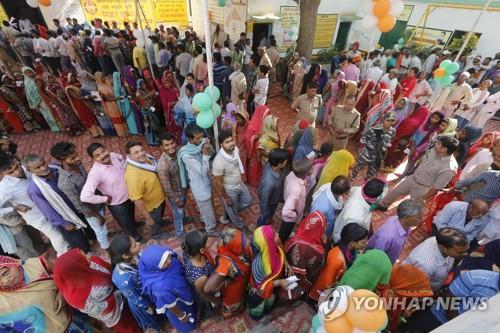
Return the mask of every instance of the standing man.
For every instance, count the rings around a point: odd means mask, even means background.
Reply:
[[[49,167],[43,158],[35,154],[27,154],[23,160],[23,164],[31,174],[31,178],[28,182],[28,195],[45,217],[48,220],[59,229],[63,236],[72,248],[78,248],[85,252],[90,251],[90,245],[82,228],[86,228],[86,225],[80,217],[76,209],[67,196],[57,187],[59,174],[56,168]]]
[[[125,180],[130,198],[134,203],[138,210],[145,219],[147,225],[152,228],[152,235],[157,237],[161,233],[160,229],[165,208],[165,196],[157,172],[157,162],[154,157],[146,153],[140,141],[128,141],[125,146],[127,156],[125,172]]]
[[[80,196],[82,190],[87,180],[87,173],[83,167],[78,153],[76,152],[75,145],[69,142],[58,142],[52,147],[50,152],[53,157],[61,163],[58,169],[59,175],[57,184],[59,188],[69,199],[78,211],[85,216],[85,218],[95,233],[98,241],[102,249],[109,249],[108,231],[105,224],[105,219],[99,212],[98,206],[82,202]]]
[[[247,84],[245,75],[242,72],[240,63],[236,62],[233,65],[234,71],[229,75],[229,79],[231,82],[231,103],[238,105],[242,96],[244,96],[247,90]]]
[[[186,201],[186,191],[182,188],[181,184],[179,166],[177,158],[178,149],[175,139],[170,133],[164,133],[160,138],[160,146],[163,152],[158,161],[157,170],[161,185],[171,206],[173,213],[175,233],[178,238],[183,238],[185,234],[183,228],[184,212],[184,208]]]
[[[24,170],[16,158],[8,156],[4,156],[0,161],[0,172],[3,176],[0,182],[0,207],[3,207],[7,203],[13,207],[2,208],[0,212],[4,214],[8,214],[15,211],[19,213],[26,223],[38,230],[48,238],[58,255],[65,253],[70,248],[68,243],[64,238],[60,230],[49,221],[45,217],[28,195],[28,181]]]
[[[305,119],[310,123],[313,128],[315,125],[317,114],[322,105],[322,98],[320,94],[317,94],[317,84],[314,82],[309,82],[307,86],[306,93],[299,96],[294,100],[291,106],[292,109],[297,111],[296,122]]]
[[[102,41],[102,45],[105,52],[110,56],[117,71],[121,72],[122,78],[124,75],[125,59],[121,51],[120,46],[120,41],[112,34],[112,30],[106,29],[104,31],[104,37]]]
[[[244,172],[242,161],[239,156],[239,151],[235,144],[231,130],[222,130],[219,134],[219,140],[221,148],[213,160],[212,169],[212,173],[214,177],[214,184],[215,190],[219,195],[224,205],[225,213],[236,227],[243,229],[244,225],[239,215],[240,211],[250,206],[252,202],[252,197],[247,187],[240,177]]]
[[[192,58],[191,54],[186,51],[186,48],[184,44],[180,44],[178,45],[177,46],[177,55],[175,59],[175,67],[177,71],[179,81],[179,85],[183,85],[186,76],[189,72],[189,69]]]
[[[125,181],[125,162],[120,154],[109,152],[105,146],[99,143],[91,143],[87,148],[87,152],[94,162],[94,163],[88,174],[86,182],[81,192],[80,197],[81,201],[93,204],[106,204],[110,212],[125,233],[137,240],[141,239],[137,232],[135,222],[135,207],[133,203],[129,198],[128,190]]]
[[[455,112],[460,105],[464,105],[469,103],[473,96],[472,89],[467,82],[470,76],[469,72],[462,72],[459,76],[456,82],[451,85],[451,89],[448,93],[446,100],[441,110],[445,112],[445,117],[448,118],[454,116]]]
[[[270,47],[267,51],[267,53],[271,62],[271,67],[269,72],[270,80],[270,85],[272,86],[276,81],[276,68],[280,60],[280,56],[279,52],[277,48],[276,40],[272,39],[270,42]]]
[[[344,149],[346,148],[349,138],[357,133],[360,127],[360,113],[355,108],[356,100],[356,96],[352,95],[346,97],[344,105],[336,106],[331,113],[328,120],[329,132],[332,137],[333,149],[334,151]]]
[[[255,84],[252,88],[252,92],[254,95],[254,104],[255,108],[262,105],[265,105],[267,101],[267,97],[269,85],[268,70],[270,69],[264,65],[260,65],[257,72],[257,80]]]
[[[216,221],[212,203],[212,188],[209,175],[210,157],[213,151],[209,139],[203,138],[203,130],[195,124],[188,124],[185,129],[185,134],[188,139],[188,143],[179,149],[178,156],[178,160],[180,171],[181,186],[185,189],[189,185],[194,198],[197,204],[200,214],[201,219],[209,236],[217,237],[218,233],[215,229],[216,225]]]
[[[458,165],[453,155],[458,146],[458,140],[452,137],[444,135],[437,138],[434,148],[426,153],[422,158],[414,173],[408,176],[388,193],[382,200],[376,209],[385,210],[398,198],[409,194],[412,199],[420,200],[424,202],[434,197],[438,191],[444,188],[454,176],[458,168]]]

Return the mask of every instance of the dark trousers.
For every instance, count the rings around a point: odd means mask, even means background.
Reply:
[[[432,313],[430,309],[427,309],[414,312],[412,316],[408,319],[407,323],[401,324],[398,328],[398,332],[413,333],[425,333],[430,332],[438,327],[442,325],[442,324]]]
[[[293,230],[295,226],[295,223],[282,221],[282,222],[279,229],[279,237],[283,244],[285,243],[285,242],[289,237]]]
[[[111,214],[115,219],[125,233],[137,239],[139,238],[136,227],[135,216],[135,206],[131,200],[128,200],[118,205],[107,205],[108,208]]]
[[[83,252],[87,252],[90,250],[90,246],[88,240],[85,235],[84,231],[81,229],[70,231],[66,230],[64,227],[60,227],[61,234],[62,234],[64,238],[69,244],[71,248],[78,248],[82,250]]]
[[[161,205],[149,212],[151,217],[154,221],[154,223],[155,223],[153,227],[152,234],[153,235],[157,234],[161,232],[160,228],[161,228],[163,214],[164,214],[166,202],[164,201]]]

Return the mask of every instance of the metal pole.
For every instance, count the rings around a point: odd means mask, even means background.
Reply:
[[[481,17],[486,11],[492,0],[487,0],[482,8],[482,9],[467,36],[463,44],[454,61],[457,62],[464,50],[473,34],[476,27]]]
[[[141,14],[140,16],[139,7],[140,7],[139,0],[135,0],[136,19],[137,19],[144,43],[144,47],[146,51],[147,57],[147,59],[151,73],[152,76],[155,81],[156,79],[154,71],[152,64],[149,60],[149,55],[148,50],[146,37],[142,23]],[[142,12],[142,8],[141,6],[141,10]],[[154,58],[154,53],[153,56]]]
[[[208,5],[208,0],[203,0],[203,14],[204,20],[205,38],[206,50],[207,66],[209,86],[212,90],[214,86],[213,73],[213,69],[212,50],[210,34],[210,29]],[[219,150],[218,133],[218,129],[217,118],[213,107],[217,101],[212,98],[212,111],[214,118],[213,128],[214,132],[216,152]]]

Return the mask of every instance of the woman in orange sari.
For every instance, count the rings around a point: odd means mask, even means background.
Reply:
[[[124,137],[128,135],[128,129],[124,119],[116,103],[116,99],[112,83],[107,80],[104,75],[100,72],[95,72],[95,79],[99,89],[100,94],[102,98],[104,109],[108,117],[111,121],[116,132],[119,137]]]
[[[259,183],[262,172],[262,165],[260,162],[258,150],[258,141],[262,128],[264,118],[271,113],[270,109],[265,105],[260,105],[255,111],[248,125],[245,135],[245,139],[247,154],[247,161],[242,163],[246,166],[247,178],[247,182],[249,186],[257,187]]]
[[[246,177],[247,172],[246,163],[248,155],[245,138],[246,133],[249,122],[249,117],[248,112],[244,109],[239,109],[236,113],[236,125],[234,134],[236,138],[236,144],[239,150],[239,155],[244,167],[244,176]]]

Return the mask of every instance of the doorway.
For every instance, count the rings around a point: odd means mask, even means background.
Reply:
[[[348,37],[352,22],[340,22],[334,46],[335,49],[339,50],[343,50],[346,48]]]
[[[253,28],[253,32],[252,47],[254,51],[254,53],[263,41],[264,46],[269,46],[269,38],[272,33],[272,23],[254,23]]]

